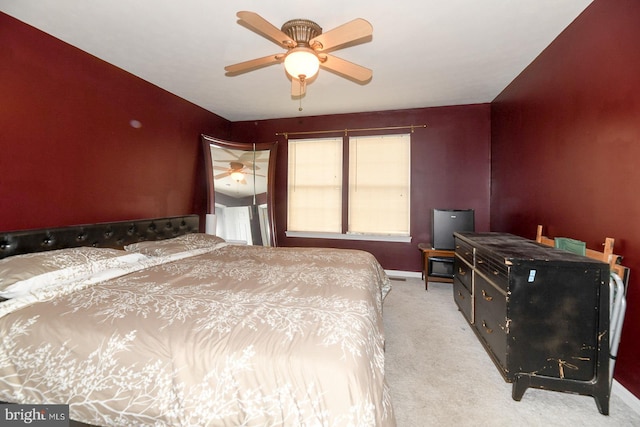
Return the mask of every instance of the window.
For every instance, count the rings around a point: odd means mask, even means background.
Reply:
[[[364,234],[409,235],[410,150],[410,138],[408,134],[370,137],[352,137],[349,141],[349,215],[348,232]]]
[[[294,231],[341,233],[342,229],[342,142],[342,138],[322,138],[324,139],[289,140],[288,151],[288,221],[287,230]]]
[[[288,222],[287,235],[294,236],[301,232],[338,234],[345,238],[368,238],[365,236],[409,236],[410,202],[410,134],[375,136],[289,140],[288,199]],[[344,186],[343,171],[348,179]],[[347,150],[343,150],[343,144],[347,144]]]

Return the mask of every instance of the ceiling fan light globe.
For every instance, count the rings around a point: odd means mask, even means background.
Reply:
[[[295,48],[290,51],[285,58],[284,63],[285,69],[290,76],[299,79],[302,77],[307,79],[313,77],[318,72],[319,66],[319,60],[316,54],[312,49],[303,47],[299,48]]]
[[[234,181],[239,182],[243,180],[244,178],[244,174],[241,172],[237,171],[230,173],[230,176]]]

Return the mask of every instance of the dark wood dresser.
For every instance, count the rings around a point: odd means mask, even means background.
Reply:
[[[593,396],[600,412],[606,415],[609,409],[609,264],[536,243],[535,241],[504,233],[454,233],[456,243],[453,292],[456,303],[506,380],[513,383],[512,396],[514,400],[520,400],[528,387],[570,392]]]

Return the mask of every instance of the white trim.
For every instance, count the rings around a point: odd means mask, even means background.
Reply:
[[[611,392],[621,398],[621,400],[637,413],[640,414],[640,399],[637,397],[622,385],[618,381],[614,379],[612,383]]]
[[[422,276],[421,272],[414,272],[395,270],[385,270],[385,272],[389,277],[410,278],[417,278],[421,280]]]
[[[287,237],[298,238],[326,239],[347,240],[376,241],[410,243],[412,238],[408,236],[380,235],[356,234],[327,233],[321,232],[313,232],[291,231],[286,230],[285,234]]]

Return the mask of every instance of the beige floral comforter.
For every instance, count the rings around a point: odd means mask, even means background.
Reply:
[[[214,250],[170,262],[154,261],[78,287],[71,284],[55,291],[45,290],[47,301],[30,301],[22,307],[14,299],[0,304],[0,366],[0,400],[21,403],[69,403],[71,418],[96,425],[241,426],[395,426],[389,392],[384,379],[384,339],[382,321],[382,294],[389,281],[378,263],[368,252],[309,248],[270,248],[224,245]]]

